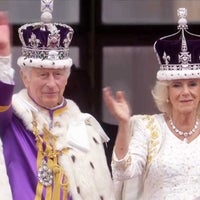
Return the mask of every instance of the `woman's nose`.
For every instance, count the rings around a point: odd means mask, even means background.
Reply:
[[[183,92],[184,94],[188,94],[189,92],[189,87],[186,85],[184,85],[183,88]]]

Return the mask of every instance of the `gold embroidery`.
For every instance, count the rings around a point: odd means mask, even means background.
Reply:
[[[158,151],[159,143],[158,138],[159,140],[159,136],[158,127],[156,126],[155,119],[154,117],[149,115],[145,115],[142,119],[147,121],[146,128],[150,130],[150,138],[148,146],[148,155],[147,162],[150,163],[155,155]]]
[[[67,106],[63,107],[59,109],[54,112],[54,115],[57,116],[61,115],[63,112],[67,110]]]
[[[58,165],[58,157],[63,154],[68,152],[69,148],[65,148],[62,150],[56,150],[55,147],[56,137],[52,135],[52,134],[45,126],[43,129],[43,136],[40,136],[39,131],[37,127],[37,123],[36,118],[33,113],[33,134],[35,135],[36,143],[38,150],[37,160],[38,178],[38,184],[37,184],[35,200],[39,200],[42,199],[43,190],[45,189],[46,191],[46,195],[45,200],[60,199],[60,194],[62,189],[63,195],[63,199],[66,199],[68,195],[69,183],[69,181],[67,177],[64,173],[64,171],[60,165]]]
[[[9,109],[11,105],[7,105],[9,106],[0,106],[0,112],[4,112],[8,110]]]
[[[123,167],[124,171],[131,165],[131,161],[132,161],[130,154],[125,162],[124,161]]]

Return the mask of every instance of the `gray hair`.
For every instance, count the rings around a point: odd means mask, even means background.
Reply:
[[[26,75],[28,79],[30,79],[31,71],[33,68],[34,67],[20,67],[20,69],[22,72],[22,73]],[[68,79],[71,73],[71,68],[62,68],[65,69],[66,74],[66,78]]]

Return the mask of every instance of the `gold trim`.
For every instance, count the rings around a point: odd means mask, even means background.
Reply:
[[[66,106],[64,107],[63,107],[59,109],[54,112],[54,116],[59,116],[60,115],[67,110],[67,106]]]
[[[150,163],[158,151],[159,143],[160,145],[159,140],[159,138],[160,136],[158,128],[156,124],[155,119],[153,116],[149,115],[144,115],[143,120],[147,120],[146,128],[150,130],[150,138],[148,148],[148,154],[147,163]]]
[[[0,106],[0,112],[4,112],[8,110],[10,108],[11,104],[7,106]]]
[[[68,197],[69,187],[69,180],[67,176],[65,174],[63,169],[58,163],[58,157],[63,154],[67,153],[69,150],[69,148],[65,148],[61,150],[56,150],[55,146],[56,138],[45,126],[43,129],[43,135],[40,135],[37,126],[37,122],[35,116],[33,112],[33,119],[32,123],[33,127],[33,133],[35,136],[36,141],[36,145],[38,149],[37,160],[37,165],[38,171],[42,163],[45,159],[48,169],[52,170],[53,176],[53,184],[46,186],[41,182],[38,180],[36,191],[35,200],[41,200],[43,191],[46,189],[46,193],[45,200],[56,200],[60,199],[60,195],[62,190],[63,192],[64,197]]]

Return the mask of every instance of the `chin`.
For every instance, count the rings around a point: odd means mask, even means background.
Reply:
[[[48,108],[52,108],[57,106],[58,105],[57,101],[55,102],[51,102],[50,104],[49,100],[46,104],[45,102],[43,103],[44,107]]]
[[[194,109],[191,109],[187,108],[189,109],[183,109],[182,112],[183,113],[185,114],[194,113],[198,110]]]

